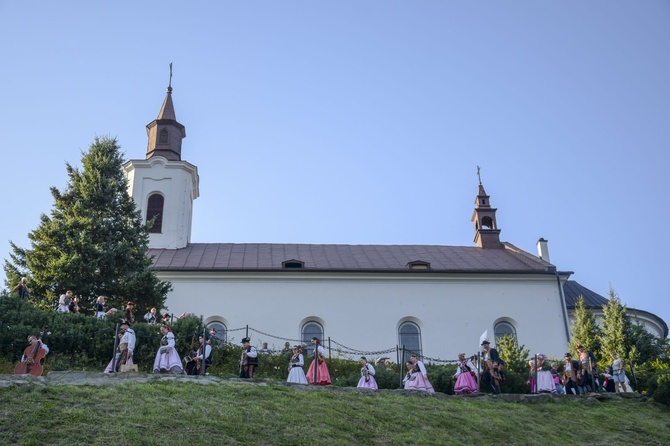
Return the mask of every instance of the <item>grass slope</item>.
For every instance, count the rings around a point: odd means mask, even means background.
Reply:
[[[111,386],[51,386],[31,385],[0,388],[0,443],[5,444],[43,445],[176,445],[261,444],[294,445],[347,444],[416,445],[509,444],[665,445],[670,444],[670,410],[656,404],[639,400],[614,400],[588,405],[585,400],[526,404],[519,404],[470,398],[441,398],[420,394],[409,395],[391,392],[355,392],[332,388],[311,391],[283,385],[256,385],[234,382],[208,385],[179,381],[162,381],[144,384],[130,382]]]

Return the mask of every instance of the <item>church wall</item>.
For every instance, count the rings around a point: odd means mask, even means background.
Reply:
[[[489,339],[494,340],[494,323],[504,320],[515,326],[519,342],[535,353],[539,352],[559,357],[567,350],[567,340],[561,302],[555,275],[512,276],[508,275],[433,275],[379,274],[257,273],[198,273],[158,272],[159,278],[171,281],[174,289],[168,296],[167,304],[171,312],[178,315],[185,312],[203,315],[206,321],[213,316],[220,316],[229,330],[246,326],[281,338],[300,339],[301,324],[312,318],[322,322],[326,337],[355,350],[378,351],[393,348],[399,342],[397,330],[403,320],[414,320],[421,329],[423,354],[430,358],[455,359],[458,353],[476,354],[481,334],[488,329]],[[284,341],[252,333],[252,343],[269,342],[270,346],[281,347]],[[229,332],[230,339],[237,343],[244,335],[244,331]]]

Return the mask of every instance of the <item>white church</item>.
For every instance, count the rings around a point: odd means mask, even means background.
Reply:
[[[281,348],[285,341],[309,343],[312,336],[320,337],[334,356],[388,351],[399,346],[418,353],[429,360],[454,360],[459,352],[475,354],[485,330],[493,345],[498,336],[511,333],[532,352],[540,352],[559,357],[565,353],[570,337],[571,315],[579,295],[599,315],[607,299],[569,279],[572,272],[559,270],[550,261],[546,240],[538,240],[538,254],[529,253],[501,239],[495,211],[480,180],[472,214],[474,246],[408,245],[346,245],[247,243],[191,243],[193,201],[199,197],[199,179],[197,167],[182,159],[182,141],[186,135],[184,126],[176,120],[170,85],[157,118],[147,125],[148,143],[145,159],[129,160],[124,166],[129,190],[145,221],[156,218],[150,234],[150,255],[158,277],[173,284],[166,303],[174,315],[185,312],[202,315],[207,325],[232,342],[239,342],[248,331],[254,345],[268,341],[270,348]],[[630,315],[658,337],[668,337],[668,326],[662,319],[650,312],[628,309]],[[314,299],[334,305],[314,306]]]

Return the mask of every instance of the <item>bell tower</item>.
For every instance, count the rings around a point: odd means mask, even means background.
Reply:
[[[176,120],[172,98],[172,64],[170,64],[170,79],[166,95],[157,118],[147,125],[148,141],[146,159],[130,160],[124,164],[124,172],[128,181],[128,191],[140,211],[145,222],[153,222],[149,232],[149,248],[159,248],[176,249],[185,247],[190,243],[192,219],[193,202],[199,195],[199,179],[197,167],[181,159],[182,140],[186,135],[184,126]]]
[[[480,167],[477,165],[477,172],[479,180],[479,187],[477,196],[475,200],[475,208],[471,220],[474,224],[475,228],[475,234],[474,241],[478,247],[488,249],[501,249],[503,246],[500,241],[500,230],[497,225],[496,218],[496,213],[497,209],[491,207],[489,197],[486,192],[481,181],[480,171]]]

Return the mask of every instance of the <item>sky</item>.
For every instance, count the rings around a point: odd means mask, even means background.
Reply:
[[[536,255],[538,238],[548,239],[551,262],[587,288],[607,297],[611,286],[628,307],[650,311],[670,323],[670,308],[665,263],[670,247],[667,225],[670,219],[665,179],[670,158],[670,3],[662,0],[522,1],[489,2],[483,1],[209,1],[21,2],[0,0],[0,148],[4,161],[4,186],[0,191],[0,258],[9,258],[9,241],[29,248],[28,234],[54,206],[49,187],[65,188],[67,181],[65,162],[79,167],[82,154],[98,135],[117,137],[127,159],[143,159],[147,148],[146,125],[157,117],[169,79],[169,63],[173,63],[173,98],[177,119],[187,128],[181,158],[199,167],[201,196],[195,201],[191,242],[475,245],[471,218],[478,186],[477,167],[496,212],[502,239]]]

